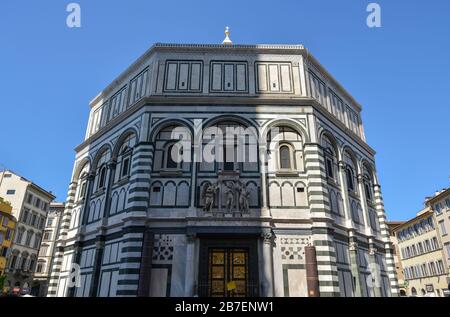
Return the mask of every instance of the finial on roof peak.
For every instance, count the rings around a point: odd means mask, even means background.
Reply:
[[[225,30],[225,34],[226,36],[222,43],[224,45],[231,45],[233,44],[230,38],[229,39],[230,31],[230,30],[228,26],[226,26]]]

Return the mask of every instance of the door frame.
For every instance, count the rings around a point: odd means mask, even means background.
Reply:
[[[198,263],[199,267],[198,284],[198,295],[201,297],[208,297],[208,290],[206,286],[209,282],[209,249],[215,248],[242,249],[248,249],[248,282],[249,284],[248,297],[259,297],[259,287],[260,289],[259,280],[258,249],[258,238],[254,236],[245,236],[239,237],[233,236],[231,237],[224,236],[220,237],[200,237],[200,242],[199,259]]]

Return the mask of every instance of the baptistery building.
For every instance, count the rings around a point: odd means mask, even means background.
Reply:
[[[398,292],[392,250],[374,158],[375,152],[366,142],[361,117],[361,106],[302,45],[233,45],[229,40],[221,44],[155,44],[90,102],[91,109],[85,138],[77,148],[73,172],[58,237],[49,287],[49,296],[102,297],[126,296],[179,297],[289,296],[293,297],[342,296],[396,296]]]

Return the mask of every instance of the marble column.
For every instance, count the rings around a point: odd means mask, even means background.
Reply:
[[[358,262],[358,247],[357,242],[356,242],[354,237],[350,237],[349,249],[350,259],[350,265],[351,273],[353,278],[354,286],[354,296],[357,297],[362,297],[362,292],[361,277]]]
[[[104,240],[104,236],[98,236],[97,238],[95,255],[93,267],[92,282],[90,286],[89,295],[89,297],[97,297],[98,295],[99,286],[101,269],[105,243]]]
[[[261,294],[260,295],[264,297],[273,297],[274,295],[273,267],[273,256],[272,252],[273,246],[273,240],[274,238],[272,232],[266,232],[262,234],[262,265],[259,266],[262,268]]]
[[[196,295],[195,284],[196,284],[195,279],[195,266],[197,262],[195,256],[195,247],[196,237],[192,234],[188,234],[186,237],[187,246],[186,255],[186,265],[185,284],[184,297],[191,297]]]
[[[370,244],[369,249],[369,263],[372,279],[372,284],[374,292],[374,296],[376,297],[380,297],[382,296],[381,287],[381,276],[379,268],[379,266],[376,261],[376,253],[377,251],[372,244]]]

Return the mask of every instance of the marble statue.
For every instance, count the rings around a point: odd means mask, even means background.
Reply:
[[[231,213],[234,205],[236,185],[235,186],[234,182],[227,182],[226,185],[227,189],[226,190],[226,208],[229,214],[230,213]]]
[[[243,213],[247,213],[249,212],[249,208],[250,192],[245,185],[239,182],[239,190],[238,188],[239,196],[239,211]]]
[[[211,212],[214,204],[215,198],[215,196],[218,190],[218,185],[216,184],[208,184],[203,187],[202,198],[204,201],[204,206],[203,211],[207,212]]]

